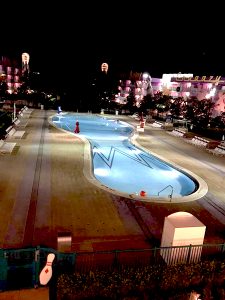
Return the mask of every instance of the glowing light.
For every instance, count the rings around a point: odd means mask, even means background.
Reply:
[[[100,149],[94,148],[93,151],[93,153],[101,153]]]
[[[142,151],[138,149],[132,149],[130,150],[132,154],[138,154],[142,153]]]
[[[143,79],[148,79],[149,78],[149,74],[147,73],[143,73]]]
[[[214,96],[216,92],[216,88],[214,86],[213,90],[212,88],[208,94],[206,94],[205,98],[208,99]]]
[[[100,176],[109,176],[109,171],[103,168],[96,168],[94,171],[95,175]]]
[[[101,71],[107,73],[108,71],[108,64],[106,63],[102,63],[101,67]]]
[[[25,64],[29,64],[30,56],[28,53],[22,53],[22,63]]]
[[[210,92],[212,96],[214,96],[216,91],[216,88],[213,88]]]
[[[163,174],[163,176],[173,178],[178,178],[179,176],[179,175],[178,171],[174,169],[174,170],[167,171],[163,170],[159,173]]]
[[[162,81],[165,85],[168,82],[170,82],[172,78],[192,78],[193,76],[193,74],[186,74],[179,73],[175,74],[163,74],[162,79]]]
[[[119,136],[117,139],[121,141],[123,141],[127,140],[127,136]]]

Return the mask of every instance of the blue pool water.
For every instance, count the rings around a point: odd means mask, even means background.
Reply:
[[[101,184],[111,189],[127,194],[132,194],[140,195],[140,191],[145,191],[147,197],[167,197],[172,194],[173,197],[178,197],[190,195],[196,190],[196,183],[190,177],[174,168],[168,164],[152,155],[133,145],[130,140],[134,130],[132,126],[127,123],[108,118],[90,114],[67,113],[62,115],[57,113],[52,119],[53,123],[59,128],[72,132],[74,132],[76,120],[79,122],[80,131],[79,135],[81,135],[88,139],[91,145],[92,153],[94,175]]]

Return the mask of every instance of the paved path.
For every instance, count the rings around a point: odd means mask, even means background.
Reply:
[[[45,288],[31,289],[25,289],[13,291],[8,291],[1,293],[0,294],[0,300],[32,300],[30,299],[37,300],[47,300],[50,298],[49,295],[49,289],[44,287]]]

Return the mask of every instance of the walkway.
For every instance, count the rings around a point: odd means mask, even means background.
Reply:
[[[32,300],[30,299],[37,300],[49,300],[49,292],[48,288],[44,287],[43,288],[33,289],[26,289],[14,291],[8,291],[1,293],[0,294],[0,300]]]

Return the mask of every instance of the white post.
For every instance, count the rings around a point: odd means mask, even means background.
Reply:
[[[13,114],[13,122],[16,118],[16,103],[14,101]]]

